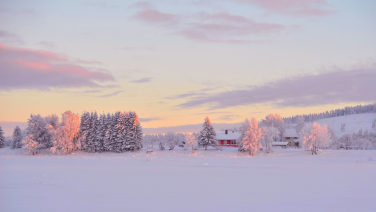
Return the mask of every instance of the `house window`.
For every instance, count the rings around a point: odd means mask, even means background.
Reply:
[[[232,145],[236,145],[236,140],[232,140],[231,143]]]
[[[290,139],[290,137],[285,137],[286,139]]]

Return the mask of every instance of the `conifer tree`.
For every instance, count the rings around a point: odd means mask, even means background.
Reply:
[[[89,132],[90,122],[90,113],[85,111],[81,114],[80,131],[80,138],[82,149],[86,151],[87,147],[87,137]]]
[[[106,137],[104,145],[105,150],[108,151],[112,151],[116,152],[116,145],[118,133],[118,131],[116,127],[120,117],[121,112],[116,112],[115,114],[111,116],[110,114],[107,115],[107,119],[110,125],[109,126],[106,133]]]
[[[12,149],[21,148],[22,148],[22,134],[21,130],[17,125],[13,133],[11,147]]]
[[[143,136],[142,129],[138,116],[136,112],[131,111],[127,113],[127,124],[126,128],[127,133],[126,140],[126,146],[124,149],[127,151],[140,150],[143,146]]]
[[[97,149],[100,148],[97,141],[97,134],[98,116],[97,114],[95,110],[95,112],[91,112],[89,120],[89,126],[87,135],[86,140],[87,141],[86,145],[87,145],[85,150],[88,152],[96,152]]]
[[[164,150],[165,148],[165,136],[161,135],[163,134],[158,134],[157,137],[157,139],[159,143],[159,148],[160,150]]]
[[[115,152],[124,152],[126,147],[127,134],[128,128],[127,130],[128,120],[129,122],[128,117],[126,113],[120,112],[119,115],[115,128],[116,136],[114,144],[114,148],[113,146]]]
[[[105,135],[104,144],[104,151],[113,151],[113,146],[114,140],[113,136],[116,125],[116,121],[114,121],[115,118],[117,113],[114,114],[116,115],[112,115],[109,113],[108,112],[106,120],[107,130]]]
[[[4,148],[6,145],[5,144],[5,140],[4,133],[0,125],[0,148]]]
[[[198,137],[198,141],[199,145],[205,147],[205,150],[207,150],[207,147],[210,146],[217,147],[218,143],[216,136],[216,132],[215,132],[209,117],[206,117],[203,125],[203,129],[200,131],[200,135]]]
[[[97,139],[96,152],[100,152],[104,151],[104,141],[106,137],[107,127],[107,118],[105,114],[101,114],[99,120],[98,119],[97,135]]]

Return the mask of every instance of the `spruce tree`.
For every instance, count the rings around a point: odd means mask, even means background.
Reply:
[[[22,134],[21,130],[17,125],[13,133],[11,147],[12,149],[21,148],[22,148]]]
[[[115,130],[117,134],[115,141],[115,145],[114,148],[115,152],[122,152],[126,151],[127,145],[127,139],[129,128],[129,119],[128,114],[124,112],[125,113],[120,112],[118,120],[115,129],[117,130]]]
[[[81,116],[80,127],[80,138],[81,142],[82,150],[86,150],[87,144],[87,137],[89,132],[90,122],[90,113],[88,112],[83,112]]]
[[[96,152],[100,152],[104,151],[104,141],[106,136],[107,126],[107,122],[106,120],[107,118],[105,114],[101,114],[99,120],[98,119],[97,134],[96,132],[97,137],[96,148]]]
[[[115,129],[118,115],[118,112],[116,112],[115,115],[107,114],[106,123],[107,128],[104,141],[104,150],[107,151],[114,151],[113,146],[114,148],[115,136],[114,138],[115,133]]]
[[[126,114],[126,121],[127,119],[126,126],[126,134],[127,132],[125,144],[123,150],[128,151],[138,150],[142,148],[143,146],[143,137],[142,128],[140,124],[138,116],[135,112],[131,111]]]
[[[96,149],[98,149],[97,145],[97,131],[98,117],[96,112],[91,112],[89,120],[89,127],[87,135],[87,145],[85,149],[88,152],[96,152]]]
[[[218,143],[216,136],[216,132],[215,132],[209,117],[206,117],[203,125],[203,129],[200,131],[200,135],[198,137],[198,141],[199,145],[205,147],[205,150],[207,150],[207,147],[210,146],[217,147]]]
[[[4,133],[0,125],[0,148],[4,148],[6,145],[5,144],[5,140]]]

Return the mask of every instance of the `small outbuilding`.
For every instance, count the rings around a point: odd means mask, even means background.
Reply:
[[[299,138],[299,137],[295,129],[286,129],[284,133],[283,134],[283,141],[286,142],[290,143],[291,147],[297,146],[297,147],[299,146],[299,142],[295,141],[295,140]]]

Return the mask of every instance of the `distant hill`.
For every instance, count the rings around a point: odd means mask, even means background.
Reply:
[[[367,130],[370,131],[372,130],[372,124],[376,117],[376,113],[364,113],[362,114],[358,114],[328,118],[317,120],[316,123],[318,123],[322,125],[325,124],[329,127],[333,129],[335,132],[337,137],[339,137],[345,134],[350,133],[358,133],[361,128],[363,132]],[[341,123],[345,123],[346,127],[344,132],[341,131]]]

